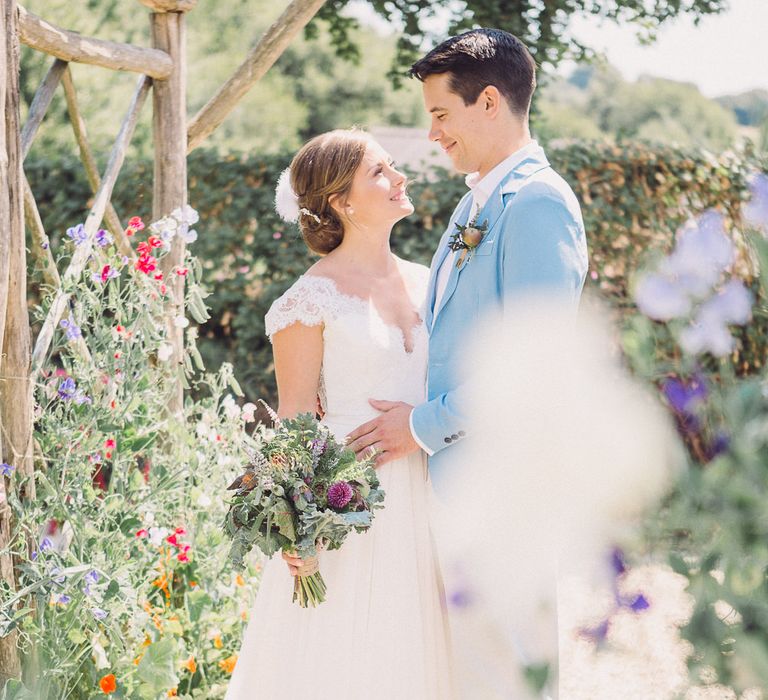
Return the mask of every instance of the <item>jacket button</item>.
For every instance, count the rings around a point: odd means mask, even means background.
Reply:
[[[454,441],[459,439],[459,435],[457,434],[453,434],[451,437],[452,441],[453,439]]]
[[[445,437],[444,440],[445,443],[451,443],[452,441],[451,437]]]
[[[458,436],[460,437],[464,437],[466,436],[466,432],[462,430],[458,431]]]

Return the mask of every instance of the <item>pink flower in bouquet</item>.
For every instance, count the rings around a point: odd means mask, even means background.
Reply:
[[[339,481],[331,485],[327,492],[327,497],[328,503],[332,508],[337,509],[343,508],[349,503],[352,498],[354,493],[352,487],[346,481]]]

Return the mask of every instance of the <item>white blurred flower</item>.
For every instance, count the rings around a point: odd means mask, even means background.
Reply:
[[[173,346],[168,343],[163,343],[158,347],[157,353],[158,359],[162,362],[166,362],[172,356],[173,352]]]
[[[240,416],[241,410],[235,401],[233,396],[229,393],[222,401],[222,407],[227,417],[234,420]]]
[[[148,531],[149,539],[153,546],[161,546],[164,540],[169,534],[170,531],[166,528],[162,527],[150,527]]]
[[[184,233],[183,237],[186,243],[189,244],[193,243],[198,239],[198,235],[195,229],[190,229]]]
[[[91,640],[91,645],[92,657],[97,670],[102,670],[110,667],[110,663],[104,648],[97,637],[95,635]]]
[[[724,324],[731,324],[744,325],[751,319],[753,298],[751,293],[740,279],[732,279],[727,283],[713,296],[702,305],[698,315],[716,319]]]
[[[178,316],[174,318],[174,326],[181,328],[185,328],[189,325],[189,321],[186,317],[182,316]]]
[[[179,222],[189,224],[196,224],[199,220],[199,216],[196,210],[187,203],[183,208],[177,208],[171,212],[171,216]]]
[[[696,320],[689,326],[681,330],[679,338],[680,345],[689,355],[697,355],[709,352],[718,357],[728,356],[733,350],[735,342],[727,327],[712,318],[703,317]]]
[[[242,410],[242,416],[246,422],[253,422],[255,419],[255,412],[257,409],[256,405],[250,402],[248,402],[243,405]]]
[[[639,309],[647,316],[656,320],[665,321],[685,316],[691,311],[691,301],[683,289],[674,281],[657,274],[648,274],[640,279],[635,290],[634,297]]]
[[[212,503],[212,499],[204,492],[200,494],[197,500],[197,505],[201,507],[201,508],[205,508],[209,507]]]
[[[487,359],[474,365],[467,380],[468,438],[452,447],[454,462],[434,477],[441,500],[436,531],[441,542],[449,601],[464,586],[470,603],[458,613],[457,654],[465,682],[489,684],[500,681],[475,666],[480,656],[471,650],[483,647],[483,667],[502,668],[510,657],[526,663],[557,657],[556,598],[558,576],[575,570],[594,579],[609,575],[605,563],[610,547],[662,493],[682,456],[673,427],[660,404],[623,371],[612,349],[612,335],[600,319],[610,316],[603,310],[599,316],[583,304],[578,325],[570,312],[559,307],[526,301],[526,308],[505,312],[504,319],[492,319],[461,354]],[[483,688],[478,689],[466,697],[483,697]],[[567,361],[563,361],[562,348],[568,347]]]

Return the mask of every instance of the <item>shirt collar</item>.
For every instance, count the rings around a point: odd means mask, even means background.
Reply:
[[[533,140],[510,155],[498,164],[481,179],[478,172],[468,174],[465,179],[466,184],[471,190],[477,209],[482,208],[492,193],[508,173],[523,161],[532,152],[539,149],[538,143]]]

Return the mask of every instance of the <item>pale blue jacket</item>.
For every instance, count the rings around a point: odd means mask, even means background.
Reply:
[[[411,426],[417,440],[428,449],[430,474],[437,488],[446,476],[451,463],[449,447],[466,437],[468,425],[460,384],[462,373],[460,349],[470,337],[479,319],[489,311],[502,309],[529,294],[540,292],[557,295],[577,307],[588,268],[586,238],[579,203],[570,187],[550,166],[542,149],[538,147],[506,175],[477,216],[477,223],[488,222],[488,229],[470,261],[458,269],[453,266],[439,309],[434,308],[437,271],[449,253],[448,242],[458,223],[466,224],[472,204],[472,195],[469,191],[456,207],[432,261],[425,321],[430,334],[427,391],[427,401],[413,408]]]

